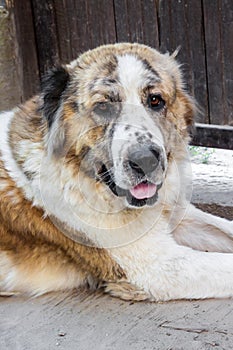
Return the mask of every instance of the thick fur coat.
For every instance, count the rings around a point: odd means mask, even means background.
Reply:
[[[126,43],[103,46],[83,54],[69,65],[53,69],[43,80],[42,93],[9,112],[2,113],[0,119],[0,292],[5,293],[26,293],[30,295],[38,295],[53,291],[77,288],[83,285],[95,286],[104,285],[107,293],[128,300],[165,300],[185,298],[229,297],[233,295],[233,223],[200,211],[190,204],[191,188],[191,170],[187,148],[190,130],[196,109],[195,103],[185,90],[180,69],[174,55],[162,54],[144,45]]]

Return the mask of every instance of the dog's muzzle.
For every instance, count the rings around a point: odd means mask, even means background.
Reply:
[[[158,190],[162,187],[162,182],[158,183],[152,180],[155,179],[156,169],[160,166],[164,171],[164,164],[161,149],[155,145],[140,145],[142,144],[131,147],[128,152],[128,155],[123,164],[125,171],[131,179],[133,185],[128,189],[124,189],[118,186],[111,171],[107,169],[107,167],[104,163],[99,173],[101,179],[111,190],[116,196],[125,196],[129,205],[136,207],[141,207],[147,205],[151,206],[158,200]]]

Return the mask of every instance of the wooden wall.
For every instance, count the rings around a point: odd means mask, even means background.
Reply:
[[[182,64],[188,88],[198,101],[203,112],[198,121],[202,123],[224,125],[233,125],[233,0],[227,0],[85,0],[7,0],[7,6],[14,15],[19,46],[22,71],[22,99],[29,98],[38,88],[38,83],[41,76],[46,70],[58,63],[66,63],[75,58],[84,51],[102,44],[126,41],[145,43],[164,52],[172,52],[179,46],[181,47],[178,59]]]

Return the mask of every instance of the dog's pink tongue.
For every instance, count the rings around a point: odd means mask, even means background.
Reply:
[[[135,197],[137,199],[151,198],[152,197],[155,195],[157,188],[158,187],[154,184],[145,183],[141,183],[131,189],[130,192],[134,198]]]

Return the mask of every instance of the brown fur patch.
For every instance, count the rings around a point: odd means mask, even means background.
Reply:
[[[124,272],[117,263],[112,260],[106,250],[87,246],[79,244],[69,239],[56,228],[52,223],[49,218],[43,218],[43,211],[35,207],[28,201],[24,197],[21,191],[16,187],[14,182],[9,177],[4,169],[3,163],[0,161],[0,184],[5,183],[5,188],[0,190],[0,217],[1,221],[0,226],[0,251],[6,252],[13,265],[19,268],[23,274],[27,275],[30,282],[30,276],[34,280],[35,266],[37,270],[47,265],[52,274],[52,266],[57,269],[61,268],[68,271],[71,267],[87,279],[89,275],[98,280],[118,280],[125,277]],[[29,281],[28,288],[28,292],[31,292]]]

